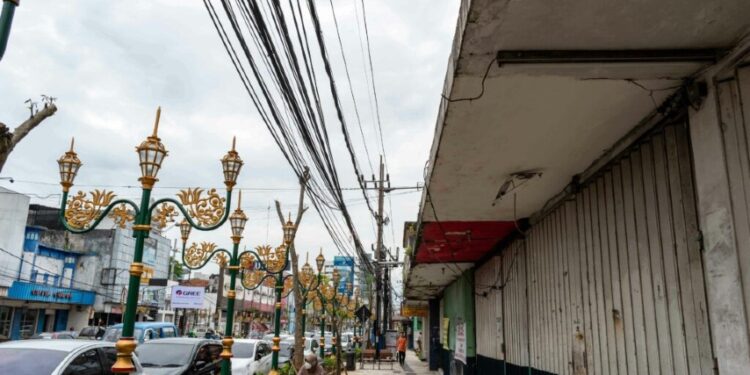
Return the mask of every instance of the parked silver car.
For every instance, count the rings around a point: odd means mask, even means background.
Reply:
[[[88,340],[62,340],[33,340],[11,341],[0,344],[0,374],[29,375],[49,374],[54,375],[97,375],[110,374],[110,370],[116,359],[116,350],[113,343],[109,342]],[[143,369],[135,357],[136,374],[143,374]]]

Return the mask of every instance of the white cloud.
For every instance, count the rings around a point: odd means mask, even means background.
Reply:
[[[157,197],[175,194],[168,186],[223,186],[219,160],[236,134],[239,150],[246,164],[240,179],[240,187],[294,188],[297,180],[269,135],[241,85],[201,3],[178,1],[110,2],[106,1],[22,2],[16,13],[8,49],[0,65],[0,120],[13,127],[28,116],[23,101],[46,93],[58,97],[59,112],[30,134],[12,154],[2,174],[16,178],[16,184],[0,183],[11,189],[40,196],[59,193],[59,187],[21,181],[57,182],[56,161],[74,135],[83,164],[77,184],[138,185],[137,158],[133,148],[150,133],[156,105],[163,105],[161,136],[170,153],[155,191]],[[430,147],[445,68],[455,28],[458,0],[387,1],[366,1],[366,5],[384,135],[393,186],[412,185],[422,180],[422,170]],[[367,143],[373,164],[377,164],[376,133],[359,34],[353,2],[334,1]],[[245,242],[252,245],[280,239],[280,230],[272,205],[273,199],[280,199],[288,210],[296,204],[296,191],[254,191],[242,197],[250,218]],[[320,1],[317,5],[357,154],[366,174],[371,174],[353,111],[328,2]],[[315,254],[321,246],[329,258],[337,253],[323,225],[311,208],[299,233],[298,248]],[[416,219],[419,197],[418,193],[393,196],[392,228],[386,228],[386,245],[399,247],[404,221]],[[346,191],[355,224],[366,248],[375,240],[372,221],[358,191]],[[356,184],[340,134],[338,123],[329,127],[343,185],[351,187]],[[228,244],[229,229],[224,228],[213,233],[196,233],[193,237]],[[116,188],[118,195],[132,197],[139,195],[138,188]],[[57,206],[59,195],[32,199],[37,202]],[[269,222],[266,207],[272,206]]]

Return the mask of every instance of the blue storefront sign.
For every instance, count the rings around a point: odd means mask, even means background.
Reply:
[[[339,270],[341,277],[338,288],[339,293],[347,293],[347,283],[354,283],[354,275],[353,271],[354,261],[353,257],[336,256],[334,258],[334,267]]]
[[[31,301],[84,305],[93,305],[95,297],[94,292],[73,289],[53,287],[48,285],[38,284],[16,281],[15,280],[8,290],[7,298]]]

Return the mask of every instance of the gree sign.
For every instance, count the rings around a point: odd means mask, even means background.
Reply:
[[[204,293],[204,288],[200,287],[172,286],[171,303],[172,308],[199,309],[203,307]]]

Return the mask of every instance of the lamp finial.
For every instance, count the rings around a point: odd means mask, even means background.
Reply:
[[[154,127],[153,134],[152,136],[156,138],[157,136],[158,138],[158,128],[160,119],[161,111],[161,107],[159,106],[158,105],[157,109]]]
[[[75,139],[73,136],[71,139],[70,150],[70,152],[73,152],[74,150],[74,143]]]
[[[236,136],[233,136],[232,147],[232,151],[235,151],[236,141]]]

